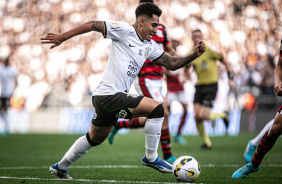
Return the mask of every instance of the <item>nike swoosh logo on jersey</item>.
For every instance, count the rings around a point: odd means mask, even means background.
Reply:
[[[137,47],[130,44],[129,45],[129,46],[130,47]]]

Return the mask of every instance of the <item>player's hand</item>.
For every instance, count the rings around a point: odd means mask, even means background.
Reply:
[[[198,57],[202,55],[206,50],[205,43],[203,41],[199,41],[195,47],[194,50],[194,54]]]
[[[48,33],[45,37],[41,38],[42,42],[41,40],[41,44],[54,44],[52,45],[51,45],[50,49],[54,49],[52,48],[59,46],[63,41],[64,43],[65,39],[63,35],[58,33]]]
[[[274,91],[277,96],[282,96],[282,82],[281,81],[277,81],[279,82],[276,82],[274,87]]]

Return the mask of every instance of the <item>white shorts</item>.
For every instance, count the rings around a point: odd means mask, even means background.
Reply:
[[[161,103],[165,102],[164,101],[164,97],[162,91],[162,86],[163,80],[161,79],[156,79],[140,78],[138,76],[134,83],[135,88],[138,94],[147,97],[151,98]]]
[[[181,103],[182,104],[188,104],[188,98],[185,92],[186,91],[180,91],[176,93],[170,92],[168,90],[166,97],[166,105],[169,106],[170,106],[173,101],[175,100]]]

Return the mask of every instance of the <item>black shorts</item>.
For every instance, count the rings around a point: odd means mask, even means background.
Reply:
[[[133,109],[137,107],[144,96],[135,96],[127,94],[121,93],[121,92],[113,95],[97,96],[93,96],[92,98],[92,102],[95,109],[95,112],[94,116],[92,120],[92,124],[99,127],[106,127],[111,125],[115,126],[117,121],[119,118],[128,119],[132,119],[132,113]]]
[[[205,106],[213,108],[215,98],[217,93],[218,87],[217,83],[214,84],[206,85],[196,85],[196,89],[194,97],[194,103],[198,103]]]
[[[2,111],[6,112],[10,106],[10,98],[6,98],[2,97],[0,99],[0,111]]]

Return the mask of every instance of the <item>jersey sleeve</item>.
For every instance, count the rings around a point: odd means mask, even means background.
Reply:
[[[280,55],[282,58],[282,40],[281,38],[280,51]]]
[[[154,62],[164,55],[165,53],[159,46],[156,42],[152,40],[152,48],[148,48],[152,50],[149,50],[149,52],[150,53],[147,59],[148,59]]]
[[[124,38],[129,32],[131,27],[130,25],[124,22],[118,21],[104,21],[105,27],[105,33],[104,37],[107,38],[115,40],[120,40]]]

